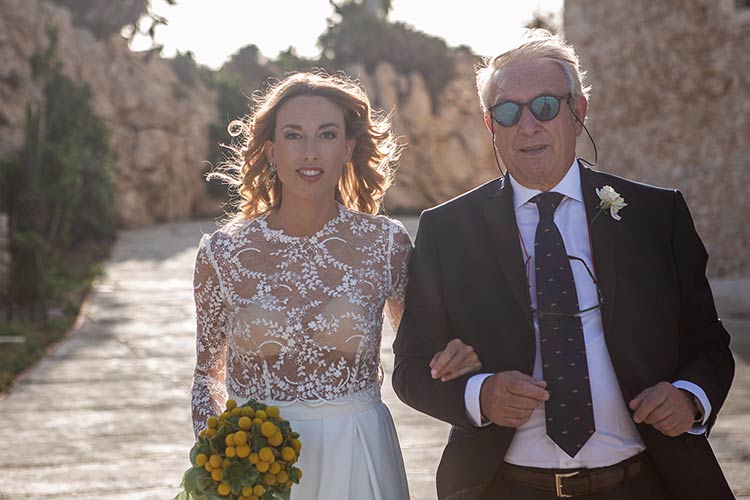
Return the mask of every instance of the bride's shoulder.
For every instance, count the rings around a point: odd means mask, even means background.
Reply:
[[[260,233],[259,218],[243,219],[234,218],[223,222],[217,229],[212,232],[203,234],[199,245],[214,248],[226,246],[236,247],[250,242],[255,239],[254,233]]]
[[[389,234],[396,233],[405,233],[406,231],[403,225],[399,220],[391,218],[382,214],[370,214],[351,209],[346,209],[351,225],[365,227],[369,228],[372,232]]]

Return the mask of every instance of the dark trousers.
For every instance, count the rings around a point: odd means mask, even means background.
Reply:
[[[646,459],[643,471],[636,477],[627,479],[620,485],[612,489],[585,496],[576,496],[575,499],[588,500],[671,500],[665,489],[662,481],[651,462]],[[549,500],[557,498],[555,494],[524,486],[503,477],[501,472],[482,496],[480,500]]]

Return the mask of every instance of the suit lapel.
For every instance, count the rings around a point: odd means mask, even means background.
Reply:
[[[594,267],[593,271],[604,298],[604,306],[602,310],[602,319],[605,332],[610,331],[614,321],[614,310],[616,283],[616,264],[617,252],[616,239],[617,223],[607,212],[600,214],[594,223],[590,223],[598,211],[599,200],[595,189],[603,187],[603,183],[597,181],[595,172],[579,164],[581,183],[590,234]]]
[[[494,248],[498,264],[505,276],[512,295],[515,300],[521,308],[529,325],[533,330],[533,325],[526,272],[518,238],[518,232],[513,203],[513,195],[511,185],[506,175],[496,183],[483,201],[483,211],[485,224]]]

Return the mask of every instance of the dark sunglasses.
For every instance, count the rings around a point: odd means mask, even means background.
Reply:
[[[537,120],[545,122],[554,119],[559,113],[561,102],[570,98],[572,94],[567,94],[562,96],[546,95],[540,95],[527,102],[516,102],[508,100],[502,101],[492,106],[489,111],[495,121],[500,125],[504,127],[511,127],[517,124],[521,116],[524,107],[528,106],[532,114]]]

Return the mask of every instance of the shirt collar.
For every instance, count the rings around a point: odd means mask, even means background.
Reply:
[[[573,163],[566,174],[560,182],[550,190],[556,192],[580,202],[583,203],[583,198],[580,177],[580,171],[577,164],[577,159],[574,159]],[[528,188],[522,185],[509,173],[509,178],[513,190],[514,208],[516,210],[543,191]]]

